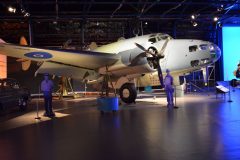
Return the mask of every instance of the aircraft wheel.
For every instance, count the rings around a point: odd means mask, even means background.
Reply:
[[[121,100],[124,102],[129,104],[130,103],[135,103],[136,98],[137,96],[137,92],[135,87],[134,84],[130,83],[126,83],[122,85],[119,91]]]

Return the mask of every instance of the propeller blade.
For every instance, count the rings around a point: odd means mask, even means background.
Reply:
[[[163,54],[165,50],[170,39],[171,38],[167,38],[162,47],[159,53],[157,53],[158,57],[160,58],[165,54]]]
[[[141,45],[137,43],[134,44],[140,49],[144,51],[144,52],[149,54],[153,56],[157,56],[155,55],[154,54],[150,52]],[[146,53],[145,56],[147,56]]]
[[[68,39],[65,43],[64,41],[62,48],[67,49],[72,42],[72,39]]]
[[[142,50],[146,52],[148,51],[141,45],[137,43],[135,43],[136,46]]]
[[[163,88],[164,86],[163,78],[162,71],[159,60],[157,60],[157,67],[158,75],[161,87],[160,85],[160,87]]]

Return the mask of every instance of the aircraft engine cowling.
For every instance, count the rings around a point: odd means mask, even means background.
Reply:
[[[141,73],[142,74],[146,73],[155,72],[156,70],[148,61],[146,57],[142,57],[141,54],[135,55],[130,54],[130,55],[127,56],[125,55],[117,62],[111,66],[108,67],[108,72],[117,77],[119,77],[133,74],[137,74]],[[100,68],[99,73],[101,74],[105,74],[106,72],[106,67],[102,67],[104,68]]]

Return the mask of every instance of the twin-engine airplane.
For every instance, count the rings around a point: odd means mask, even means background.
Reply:
[[[99,83],[104,79],[104,75],[110,75],[114,88],[119,90],[120,98],[126,103],[134,103],[137,96],[135,85],[135,79],[139,80],[138,86],[160,85],[163,86],[162,70],[170,69],[173,75],[178,76],[199,69],[215,62],[219,59],[221,52],[218,46],[213,43],[199,40],[183,39],[174,39],[166,34],[159,33],[157,34],[151,34],[122,40],[96,48],[90,51],[85,51],[58,49],[37,48],[29,46],[13,45],[0,40],[0,54],[18,58],[25,60],[39,61],[43,63],[35,73],[47,73],[59,76],[72,77],[70,78],[77,79],[86,80],[90,83]],[[160,79],[158,84],[152,84],[148,77]],[[179,78],[175,78],[175,82],[176,84]]]

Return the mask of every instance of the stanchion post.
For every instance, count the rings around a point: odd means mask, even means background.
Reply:
[[[40,85],[38,88],[39,93],[38,91],[38,98],[36,102],[36,115],[38,115],[34,118],[37,120],[40,120],[42,118],[40,117],[39,116],[39,107],[40,93]]]
[[[176,96],[177,88],[176,90],[176,85],[174,85],[175,93],[174,92],[175,97],[174,95],[175,100],[174,104],[174,108],[180,108],[178,107],[177,106]]]
[[[230,84],[230,80],[229,83],[229,98],[228,102],[230,103],[233,102],[231,98],[231,93]]]

